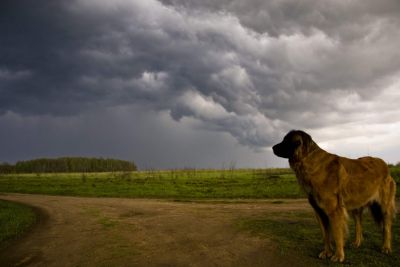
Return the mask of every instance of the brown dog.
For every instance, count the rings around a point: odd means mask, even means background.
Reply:
[[[387,164],[379,158],[367,157],[356,159],[350,159],[331,154],[320,148],[307,133],[300,131],[291,131],[284,137],[283,141],[273,147],[274,154],[280,157],[288,158],[290,166],[294,171],[300,185],[307,194],[310,204],[314,209],[321,228],[324,244],[324,250],[319,254],[319,258],[329,258],[333,261],[343,262],[345,257],[344,252],[344,241],[347,230],[347,211],[351,212],[355,220],[356,232],[355,246],[360,246],[362,240],[361,217],[364,207],[369,207],[375,220],[383,229],[383,243],[382,252],[389,254],[391,250],[391,230],[392,222],[395,212],[395,202],[396,184],[390,174]],[[335,241],[336,249],[334,255],[331,242]]]

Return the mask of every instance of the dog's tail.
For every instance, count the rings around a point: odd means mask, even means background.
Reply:
[[[375,201],[370,204],[369,208],[371,212],[372,216],[374,220],[378,225],[382,225],[382,224],[384,217],[381,205],[376,201]]]

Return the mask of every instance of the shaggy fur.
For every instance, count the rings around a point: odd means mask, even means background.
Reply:
[[[367,157],[356,159],[351,159],[328,153],[319,147],[308,134],[302,131],[291,131],[284,137],[283,141],[273,147],[274,154],[280,157],[288,158],[290,166],[294,171],[301,187],[306,193],[320,225],[324,242],[324,250],[318,255],[322,259],[329,258],[333,261],[343,262],[345,257],[344,250],[345,237],[347,232],[347,221],[348,213],[351,213],[355,221],[356,231],[356,237],[354,243],[356,247],[360,246],[363,238],[361,224],[362,214],[365,207],[369,208],[374,219],[383,228],[383,241],[382,252],[387,254],[391,253],[391,234],[392,222],[395,212],[395,200],[396,184],[390,174],[387,164],[379,158]],[[332,247],[332,240],[335,244],[335,253]]]

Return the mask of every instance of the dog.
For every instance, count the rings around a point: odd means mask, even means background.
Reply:
[[[356,237],[353,243],[356,247],[360,246],[363,238],[362,234],[361,217],[364,209],[368,206],[374,219],[383,231],[383,240],[382,253],[391,254],[392,223],[395,213],[395,204],[396,184],[390,173],[387,164],[379,158],[367,157],[356,159],[350,159],[329,153],[322,149],[312,140],[311,136],[303,131],[291,130],[284,138],[282,142],[273,146],[273,151],[276,156],[288,159],[290,166],[294,171],[299,184],[307,195],[309,202],[314,210],[321,229],[325,249],[319,254],[319,258],[324,259],[330,258],[334,262],[343,262],[345,258],[344,245],[347,232],[347,221],[348,213],[352,214],[355,221],[355,231]],[[332,240],[335,244],[335,251],[333,251]]]

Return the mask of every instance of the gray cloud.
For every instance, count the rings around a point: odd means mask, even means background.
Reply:
[[[369,122],[391,124],[398,132],[397,119],[400,114],[397,105],[400,95],[392,88],[399,85],[400,61],[399,43],[400,7],[397,1],[319,1],[315,0],[247,1],[195,1],[167,0],[160,2],[154,0],[118,1],[77,0],[73,1],[2,1],[0,30],[3,34],[0,44],[0,114],[14,113],[29,116],[72,117],[99,109],[133,105],[142,110],[150,110],[167,114],[177,121],[194,120],[190,127],[231,134],[240,144],[259,150],[270,146],[289,129],[300,128],[313,131],[325,142],[335,138],[321,129],[353,124],[362,125]]]

